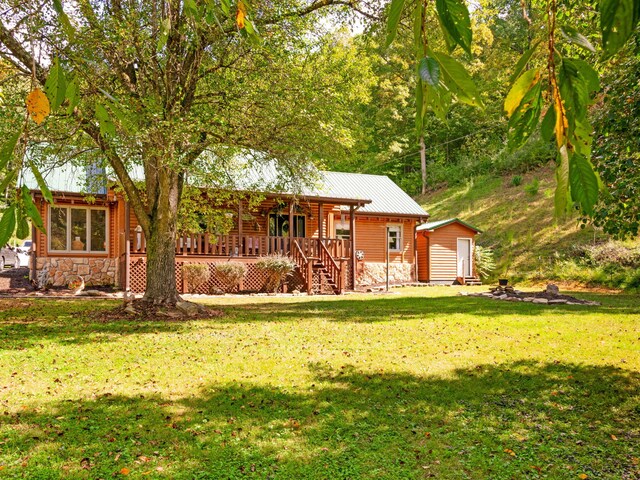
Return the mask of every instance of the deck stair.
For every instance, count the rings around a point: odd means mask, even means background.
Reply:
[[[476,276],[471,276],[473,277],[465,277],[464,279],[464,283],[465,285],[474,286],[478,286],[482,285],[482,282],[480,278]]]
[[[311,250],[307,245],[304,249],[298,241],[294,239],[290,254],[296,263],[299,271],[306,284],[306,289],[309,294],[324,293],[324,286],[328,287],[332,293],[339,295],[344,291],[346,268],[344,261],[336,261],[327,248],[321,240],[316,239],[317,243]],[[313,279],[317,279],[316,283]]]

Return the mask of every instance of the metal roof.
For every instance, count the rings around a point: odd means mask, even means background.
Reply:
[[[458,223],[478,233],[482,233],[482,230],[479,229],[457,218],[448,219],[434,222],[424,223],[416,228],[417,231],[429,231],[437,229],[453,223]]]
[[[428,217],[428,213],[387,176],[312,170],[297,171],[289,170],[284,171],[273,162],[265,163],[238,165],[228,169],[217,169],[202,177],[190,179],[203,188],[226,188],[275,194],[292,195],[307,198],[330,199],[337,204],[341,199],[349,204],[364,203],[359,209],[357,213],[398,215],[420,217]],[[93,175],[85,167],[63,164],[42,173],[51,191],[74,193],[100,192],[88,185],[87,179]],[[25,184],[31,189],[38,190],[37,182],[30,170],[24,169],[23,176]],[[142,168],[133,168],[132,176],[140,181],[143,177]],[[302,179],[311,178],[305,183]],[[107,172],[108,177],[114,177]]]

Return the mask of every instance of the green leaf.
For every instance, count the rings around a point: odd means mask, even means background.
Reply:
[[[554,136],[555,124],[556,120],[554,107],[550,106],[547,111],[543,118],[541,125],[541,133],[542,137],[546,142],[550,142]]]
[[[569,59],[566,59],[563,61],[572,63],[575,67],[581,76],[586,80],[586,84],[589,92],[595,92],[600,90],[600,82],[598,73],[595,70],[589,63],[581,59],[573,58]]]
[[[69,40],[72,41],[75,36],[75,30],[70,21],[62,6],[61,0],[52,0],[53,4],[53,7],[57,14],[60,22]]]
[[[519,77],[531,58],[534,53],[541,42],[541,40],[537,40],[531,48],[524,53],[518,61],[514,69],[513,73],[510,77],[508,82],[511,86],[515,80]]]
[[[521,103],[527,92],[529,92],[540,80],[540,71],[537,69],[531,69],[521,75],[515,83],[514,83],[507,96],[504,103],[504,109],[506,112],[508,117],[511,117]]]
[[[228,16],[230,13],[230,0],[221,0],[221,7],[223,12]]]
[[[78,86],[75,78],[73,76],[67,83],[66,94],[65,92],[66,97],[70,104],[67,106],[66,113],[70,115],[73,111],[79,102],[79,97]]]
[[[199,18],[198,12],[198,8],[196,3],[195,0],[184,0],[183,11],[186,16],[189,16],[195,19]]]
[[[24,184],[21,189],[22,199],[24,203],[26,215],[30,218],[34,226],[44,233],[46,234],[46,230],[41,216],[31,196],[31,193],[27,187]]]
[[[108,112],[103,104],[96,104],[95,113],[99,123],[100,133],[103,135],[108,135],[115,136],[116,132],[115,126],[110,117]]]
[[[427,85],[425,91],[425,107],[430,107],[434,113],[441,121],[445,122],[447,121],[446,117],[451,101],[451,95],[443,89],[437,89]]]
[[[51,105],[51,110],[55,110],[65,101],[66,87],[66,82],[63,69],[60,67],[58,58],[54,58],[53,63],[50,69],[45,85],[45,92]]]
[[[15,213],[16,209],[15,204],[10,206],[4,211],[0,220],[0,245],[4,246],[9,240],[13,234],[16,226],[16,222]]]
[[[573,153],[569,159],[569,179],[571,190],[573,200],[579,203],[582,211],[588,215],[592,215],[594,206],[598,199],[599,187],[598,180],[593,167],[587,158],[578,153]]]
[[[475,85],[471,77],[461,63],[455,59],[443,53],[430,51],[430,56],[436,59],[440,67],[441,79],[444,84],[461,102],[478,107],[483,108],[483,105]]]
[[[509,148],[514,149],[525,143],[535,130],[539,122],[542,105],[541,83],[537,82],[525,95],[509,121],[509,140],[508,142]]]
[[[436,7],[438,16],[442,27],[446,34],[448,34],[453,41],[469,54],[471,54],[471,49],[472,35],[471,24],[468,10],[466,5],[463,0],[436,0]]]
[[[13,155],[14,150],[21,135],[23,131],[18,131],[10,136],[0,151],[0,171],[4,170],[8,164]]]
[[[15,169],[8,172],[0,185],[0,196],[4,195],[4,194],[8,187],[15,178],[17,176],[18,170],[19,169]]]
[[[388,47],[393,41],[397,33],[397,30],[403,8],[404,6],[405,0],[392,0],[389,10],[389,14],[386,27],[387,32],[386,41],[385,45]]]
[[[586,37],[580,33],[574,28],[570,26],[561,26],[561,32],[565,39],[571,43],[576,45],[589,51],[595,53],[595,49]]]
[[[157,43],[157,52],[161,51],[165,46],[168,39],[171,28],[171,21],[169,17],[166,17],[161,23],[160,30]]]
[[[593,128],[586,118],[584,119],[575,120],[575,126],[573,133],[572,142],[576,152],[580,153],[587,158],[590,158],[591,154],[591,149]]]
[[[21,240],[27,238],[29,235],[29,225],[23,209],[19,208],[16,213],[17,222],[16,237]]]
[[[37,167],[33,162],[30,162],[30,167],[33,174],[37,182],[39,189],[40,189],[44,199],[51,204],[54,202],[52,194],[45,181],[41,173]]]
[[[556,169],[555,173],[556,183],[556,189],[554,198],[555,214],[558,218],[563,217],[569,209],[571,199],[569,181],[569,164],[566,146],[563,145],[558,152]]]
[[[418,68],[419,74],[422,80],[433,87],[438,88],[439,84],[440,70],[438,62],[434,59],[428,56],[421,59]]]
[[[632,34],[638,21],[638,11],[634,4],[634,0],[602,0],[599,5],[600,15],[600,28],[602,33],[603,45],[605,56],[610,56],[614,54],[622,47]]]
[[[589,87],[586,79],[581,73],[579,67],[576,62],[571,59],[564,59],[559,69],[558,80],[561,95],[569,121],[569,128],[572,129],[576,118],[582,118],[586,115],[587,107],[589,103]]]

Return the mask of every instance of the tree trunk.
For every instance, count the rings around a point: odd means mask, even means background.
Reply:
[[[421,163],[422,183],[422,187],[421,191],[422,195],[426,194],[427,180],[426,157],[426,151],[424,139],[424,135],[420,135],[420,155]]]
[[[176,172],[166,171],[159,173],[156,194],[156,201],[150,217],[149,232],[144,232],[147,236],[147,260],[146,287],[144,300],[157,305],[175,305],[180,299],[176,286],[175,271],[175,251],[177,228],[177,214],[180,196],[180,185],[179,176]]]

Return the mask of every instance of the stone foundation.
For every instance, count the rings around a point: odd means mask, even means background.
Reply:
[[[386,283],[386,263],[382,263],[362,262],[358,267],[357,284],[361,286],[380,284]],[[413,281],[413,273],[414,269],[412,264],[406,263],[389,263],[389,281],[393,284],[409,282]]]
[[[52,286],[65,286],[76,277],[83,277],[86,286],[115,285],[116,281],[117,263],[117,259],[107,258],[81,258],[48,257],[37,259],[36,267],[39,273],[47,264],[50,279]]]

